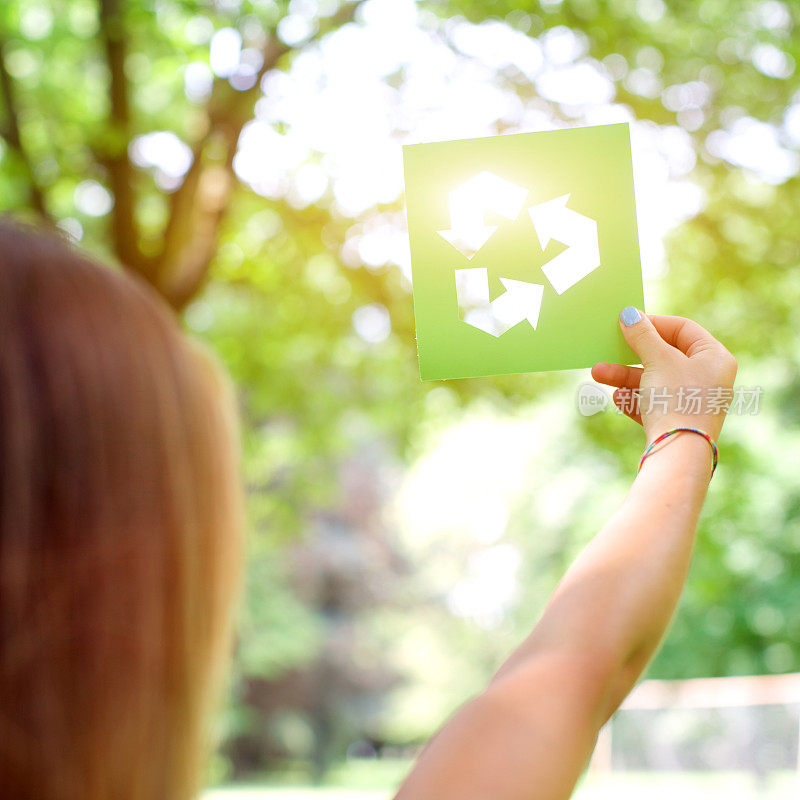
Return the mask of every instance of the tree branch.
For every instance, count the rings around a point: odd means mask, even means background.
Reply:
[[[209,124],[207,132],[193,147],[194,160],[182,184],[172,196],[170,217],[165,232],[162,250],[156,260],[157,282],[172,306],[179,310],[187,304],[205,282],[208,270],[216,251],[218,230],[224,219],[235,180],[233,161],[242,129],[252,117],[254,104],[261,95],[261,81],[265,74],[276,67],[281,58],[293,49],[270,35],[263,51],[263,63],[253,87],[245,91],[234,91],[227,80],[215,79],[208,107]],[[318,37],[352,20],[360,1],[343,6],[318,33]],[[209,144],[222,140],[224,147],[225,159],[209,164],[204,161]],[[202,196],[207,191],[211,192],[207,199]]]
[[[240,132],[252,114],[252,108],[260,92],[260,82],[267,71],[274,68],[281,57],[291,49],[271,36],[268,40],[263,53],[263,63],[253,87],[245,92],[235,92],[225,80],[215,78],[207,111],[209,120],[207,133],[193,146],[193,160],[181,186],[171,195],[170,214],[165,231],[162,250],[157,259],[157,271],[167,270],[191,234],[194,212],[197,206],[198,194],[201,187],[201,174],[204,169],[204,156],[207,145],[221,134],[226,138],[225,159],[226,168],[232,173],[233,157]],[[234,153],[230,152],[229,141],[234,137]],[[241,109],[238,114],[235,107]]]
[[[28,183],[28,192],[31,205],[38,215],[49,222],[53,221],[47,211],[44,195],[39,185],[27,150],[23,143],[20,131],[18,109],[15,90],[12,79],[7,69],[4,49],[6,43],[0,39],[0,91],[6,110],[6,117],[5,124],[2,134],[16,154],[23,167]]]
[[[207,166],[192,177],[196,182],[194,193],[197,198],[190,209],[192,226],[191,236],[183,242],[183,246],[170,263],[169,274],[162,279],[162,291],[175,310],[180,312],[195,295],[204,283],[217,248],[218,232],[227,211],[234,180],[234,175],[232,166],[237,147],[240,126],[235,126],[225,134],[225,162],[214,166]]]
[[[148,263],[140,249],[135,220],[135,198],[133,184],[133,172],[128,155],[131,119],[127,80],[124,68],[127,49],[123,16],[119,0],[97,0],[101,35],[109,74],[109,140],[98,158],[108,171],[110,185],[114,198],[111,225],[112,240],[117,257],[127,267],[141,273],[149,279]]]

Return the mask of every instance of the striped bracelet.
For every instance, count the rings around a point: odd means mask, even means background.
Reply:
[[[677,433],[684,432],[689,432],[697,434],[704,438],[709,444],[712,450],[712,469],[711,476],[712,478],[718,463],[718,448],[713,438],[706,432],[700,429],[689,427],[676,427],[665,432],[658,436],[652,443],[647,446],[640,459],[637,471],[641,470],[642,465],[647,457],[649,456],[655,447],[669,437]]]

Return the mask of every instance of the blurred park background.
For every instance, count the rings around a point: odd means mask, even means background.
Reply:
[[[566,564],[619,503],[644,443],[640,428],[610,410],[586,418],[576,411],[575,394],[587,371],[421,384],[416,363],[409,260],[403,210],[402,143],[630,121],[647,309],[698,318],[740,359],[739,386],[761,388],[759,411],[728,418],[688,586],[677,618],[648,676],[666,680],[800,671],[800,93],[800,7],[775,0],[549,0],[518,5],[505,0],[5,0],[0,7],[0,200],[5,211],[50,221],[94,253],[139,274],[167,299],[186,326],[219,354],[236,381],[244,423],[245,472],[250,516],[248,580],[229,702],[219,724],[223,744],[208,777],[212,785],[330,785],[325,797],[386,797],[416,748],[453,708],[478,689],[536,618]],[[738,722],[719,709],[643,725],[634,711],[619,714],[610,797],[649,768],[670,774],[646,785],[701,796],[783,797],[797,759],[798,695],[779,706],[752,706]],[[219,793],[216,797],[301,797],[276,788],[276,794]]]

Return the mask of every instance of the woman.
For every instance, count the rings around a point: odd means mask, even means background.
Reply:
[[[209,739],[206,725],[229,649],[232,604],[238,583],[240,559],[240,499],[231,393],[210,360],[183,337],[168,308],[146,287],[126,275],[92,263],[61,240],[5,221],[0,222],[0,667],[0,797],[16,800],[179,800],[196,795]]]
[[[458,712],[429,743],[397,795],[397,800],[561,800],[569,797],[592,752],[600,728],[621,703],[653,655],[672,616],[686,578],[697,522],[716,458],[716,448],[694,430],[670,434],[648,454],[623,504],[567,570],[534,630],[495,675],[487,688]],[[702,430],[716,443],[724,419],[724,403],[714,402],[731,390],[737,369],[734,357],[697,323],[678,317],[646,316],[629,306],[619,316],[623,334],[644,368],[598,363],[591,372],[596,380],[615,387],[614,401],[643,426],[649,444],[676,427]],[[638,411],[627,401],[630,391],[638,388],[641,396]],[[700,390],[701,404],[686,404],[687,390]]]
[[[207,722],[227,657],[240,560],[240,503],[231,394],[208,359],[184,338],[160,300],[130,277],[96,265],[58,239],[3,222],[0,226],[0,525],[0,785],[3,797],[27,800],[183,800],[197,793],[208,743]],[[624,504],[568,571],[535,629],[480,696],[468,703],[428,745],[397,796],[405,800],[494,800],[567,798],[591,752],[598,730],[628,692],[656,648],[677,602],[688,566],[696,522],[712,470],[708,442],[696,433],[673,434],[645,462]],[[697,324],[677,317],[643,317],[633,308],[622,313],[623,334],[644,363],[644,369],[596,364],[595,379],[623,388],[672,389],[672,405],[631,415],[643,423],[649,441],[673,426],[702,427],[716,440],[723,415],[680,412],[674,398],[679,387],[731,387],[736,367],[731,355]]]

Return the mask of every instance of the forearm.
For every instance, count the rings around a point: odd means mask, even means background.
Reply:
[[[473,799],[567,798],[592,750],[598,730],[632,686],[659,643],[677,604],[688,570],[696,526],[711,472],[709,446],[699,435],[682,434],[648,458],[620,508],[569,568],[532,633],[502,666],[486,691],[462,708],[429,745],[397,798]]]
[[[558,651],[591,652],[599,661],[613,686],[610,693],[611,705],[615,707],[644,668],[662,638],[680,596],[688,569],[697,523],[711,471],[709,446],[701,437],[687,433],[677,435],[647,460],[620,508],[583,551],[562,579],[535,629],[497,673],[497,678],[506,676],[518,666],[542,654]]]

